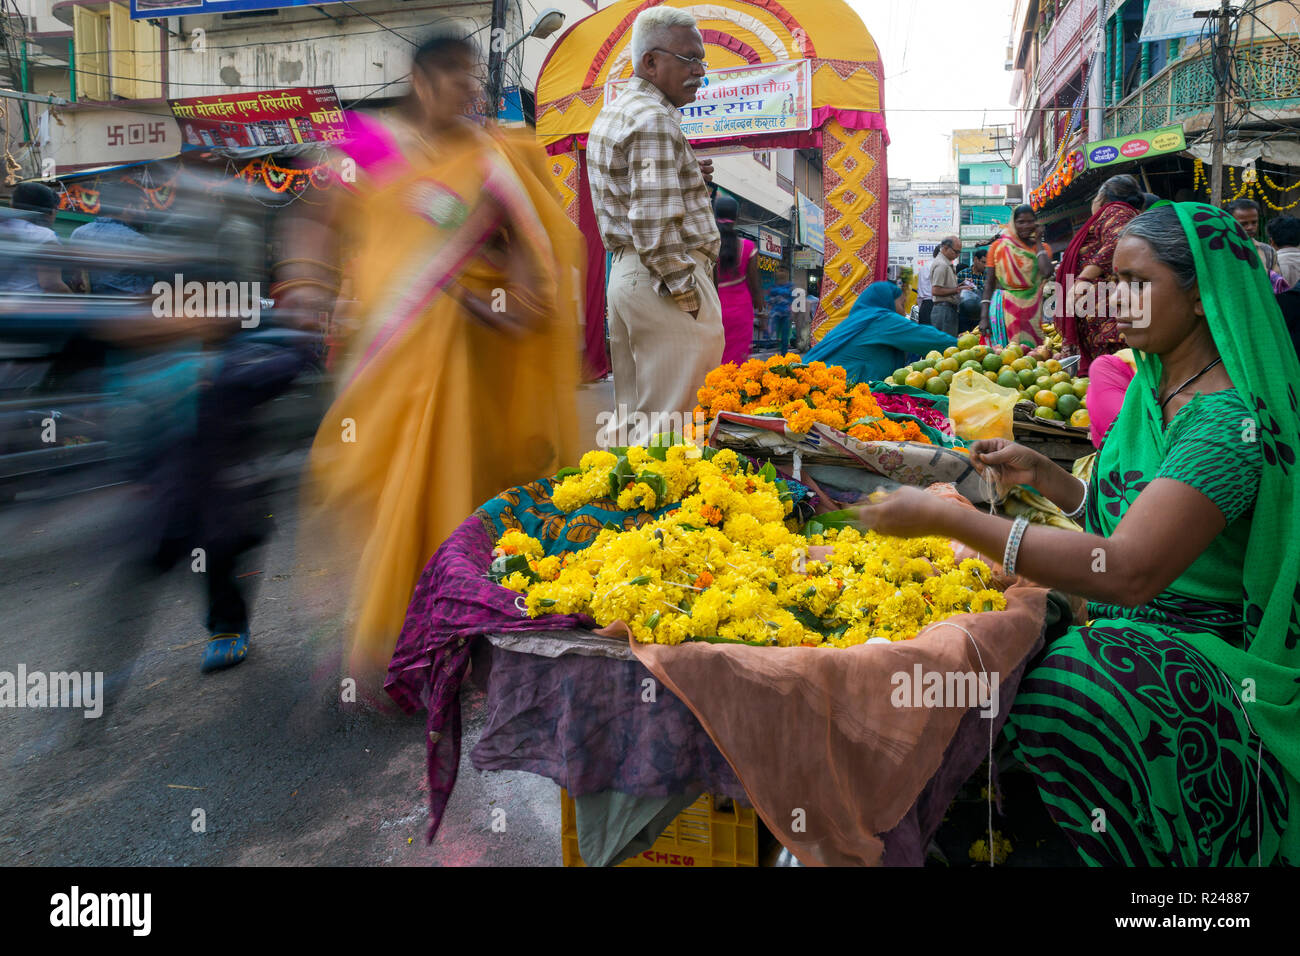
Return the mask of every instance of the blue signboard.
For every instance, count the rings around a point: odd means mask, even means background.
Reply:
[[[132,19],[145,19],[201,15],[208,15],[303,6],[319,6],[333,0],[130,0],[130,15]]]

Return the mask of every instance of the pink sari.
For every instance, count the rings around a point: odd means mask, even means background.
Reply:
[[[754,314],[753,303],[747,280],[748,266],[756,251],[755,243],[741,237],[739,255],[735,269],[724,274],[719,266],[718,275],[718,291],[720,300],[725,339],[722,363],[734,362],[739,365],[748,359],[752,348],[754,329]]]

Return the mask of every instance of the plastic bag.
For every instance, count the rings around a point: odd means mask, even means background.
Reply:
[[[973,369],[966,369],[955,373],[949,388],[949,414],[957,436],[967,441],[997,438],[1013,439],[1013,411],[1019,396],[1018,390],[1001,387]]]

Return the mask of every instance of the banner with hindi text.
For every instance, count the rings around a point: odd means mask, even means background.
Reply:
[[[180,128],[183,149],[288,145],[307,142],[332,142],[342,139],[346,132],[344,116],[336,91],[332,86],[312,88],[295,88],[169,100],[169,104]]]
[[[803,59],[713,71],[706,75],[694,102],[680,108],[683,132],[693,141],[736,137],[740,135],[800,131],[811,129],[811,83],[810,60]],[[622,78],[606,84],[605,104],[615,101],[628,81]]]

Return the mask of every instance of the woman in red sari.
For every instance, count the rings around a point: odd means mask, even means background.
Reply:
[[[1086,374],[1094,358],[1124,349],[1126,345],[1113,317],[1105,314],[1106,307],[1098,308],[1097,303],[1105,303],[1110,296],[1098,290],[1099,283],[1114,282],[1113,255],[1121,232],[1140,212],[1145,204],[1145,196],[1136,179],[1129,175],[1116,175],[1103,183],[1092,203],[1092,216],[1076,235],[1062,257],[1058,270],[1065,292],[1065,303],[1074,303],[1073,309],[1064,309],[1059,325],[1068,354],[1081,354],[1080,374]]]

